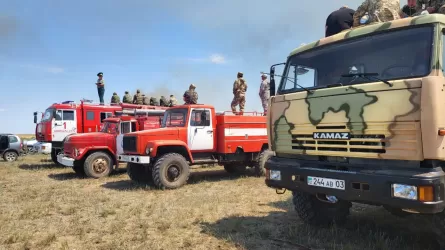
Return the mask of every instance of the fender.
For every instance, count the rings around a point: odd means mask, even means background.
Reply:
[[[147,147],[152,148],[152,149],[149,155],[150,157],[154,157],[157,155],[158,147],[165,146],[180,146],[185,148],[188,155],[190,159],[190,162],[193,163],[193,158],[188,146],[185,142],[177,140],[160,140],[158,141],[154,140],[156,141],[151,141],[147,143]]]
[[[117,161],[118,163],[115,152],[109,147],[105,146],[86,146],[88,147],[81,148],[77,148],[79,151],[79,155],[73,159],[78,160],[80,160],[84,158],[87,153],[93,150],[102,150],[111,152],[112,156],[116,163]]]

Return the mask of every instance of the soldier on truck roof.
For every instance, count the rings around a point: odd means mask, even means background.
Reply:
[[[127,103],[131,104],[132,103],[132,99],[130,93],[129,95],[129,91],[125,91],[125,94],[123,98],[123,103]]]
[[[114,93],[113,91],[113,94],[111,98],[111,103],[118,104],[120,103],[120,98],[115,91]]]
[[[101,72],[97,73],[98,79],[96,83],[99,97],[100,103],[102,105],[104,105],[104,96],[105,90],[104,86],[103,73]]]

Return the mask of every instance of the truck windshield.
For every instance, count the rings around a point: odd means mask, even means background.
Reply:
[[[185,126],[188,109],[171,109],[166,111],[165,111],[161,126],[162,127],[183,127]]]
[[[51,120],[53,118],[54,108],[47,108],[45,112],[42,119],[41,118],[41,122],[45,122]]]
[[[325,88],[324,87],[374,82],[378,80],[362,78],[355,76],[341,76],[346,74],[369,73],[376,73],[377,77],[383,80],[391,80],[421,77],[428,75],[431,70],[431,63],[434,29],[432,25],[411,28],[413,27],[377,33],[347,40],[312,49],[290,57],[285,68],[277,94],[283,94],[304,91],[302,87],[310,89]]]
[[[116,122],[105,122],[100,132],[112,134],[117,134],[118,132],[118,123]]]

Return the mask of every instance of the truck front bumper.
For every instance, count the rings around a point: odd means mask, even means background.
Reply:
[[[150,162],[150,156],[131,155],[130,155],[118,155],[117,160],[123,162],[129,162],[139,164],[149,164]]]
[[[279,189],[285,189],[299,191],[312,194],[321,194],[335,196],[339,199],[354,202],[360,202],[370,204],[387,206],[417,213],[437,213],[443,211],[445,207],[445,172],[440,168],[397,169],[397,168],[378,170],[370,170],[350,171],[332,170],[321,167],[330,163],[322,162],[297,160],[284,158],[273,157],[264,164],[267,172],[265,182],[268,187]],[[307,177],[324,178],[334,179],[334,187],[337,180],[342,185],[338,185],[339,189],[309,185]],[[400,197],[392,184],[415,187],[416,194],[408,198],[400,198]],[[432,190],[432,201],[422,201],[420,197],[424,186]],[[344,182],[344,189],[341,189],[343,185]]]
[[[62,154],[58,154],[57,157],[57,161],[61,164],[65,166],[72,167],[74,166],[74,159],[73,159]]]

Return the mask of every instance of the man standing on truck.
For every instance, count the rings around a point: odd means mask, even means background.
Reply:
[[[270,95],[270,91],[269,93],[270,88],[270,84],[268,80],[267,81],[267,76],[264,74],[262,74],[261,77],[262,81],[259,90],[259,94],[262,104],[264,112],[264,115],[267,115],[268,107],[268,102]]]
[[[346,6],[344,6],[339,9],[333,12],[327,17],[325,27],[325,37],[331,36],[341,32],[342,31],[351,28],[353,23],[353,16],[355,12],[355,11],[351,9]]]
[[[104,96],[105,90],[104,86],[103,73],[101,72],[97,73],[98,79],[96,83],[99,97],[100,103],[102,105],[104,105]]]
[[[190,84],[189,88],[190,89],[184,92],[183,98],[185,102],[185,104],[197,104],[198,97],[198,93],[195,91],[196,87],[194,84]]]
[[[353,17],[354,21],[353,22],[353,27],[357,27],[366,23],[361,23],[361,20],[365,21],[366,19],[367,24],[379,22],[386,22],[398,19],[400,19],[400,0],[365,0],[357,9]]]
[[[123,103],[127,103],[131,104],[132,103],[132,99],[130,93],[129,95],[129,91],[125,91],[125,94],[123,98]]]
[[[141,90],[137,89],[136,93],[133,98],[133,104],[143,105],[143,97],[140,93],[140,91]]]
[[[120,102],[120,98],[115,91],[114,93],[113,91],[113,94],[111,98],[111,103],[114,104],[119,104]]]
[[[235,114],[236,112],[236,106],[239,105],[240,111],[239,115],[242,115],[244,110],[245,104],[245,94],[247,90],[247,84],[245,80],[243,78],[243,74],[242,72],[238,72],[237,77],[233,85],[233,94],[234,96],[231,105],[232,112]]]
[[[177,99],[173,96],[175,95],[170,95],[170,99],[168,103],[168,107],[173,107],[177,105]]]
[[[423,11],[421,10],[426,10],[431,14],[436,13],[445,14],[445,1],[443,0],[417,0],[416,9],[416,13],[419,13]]]

